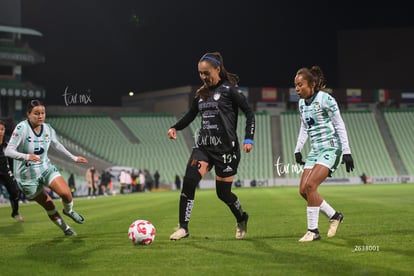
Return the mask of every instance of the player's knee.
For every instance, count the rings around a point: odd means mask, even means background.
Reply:
[[[307,183],[306,182],[305,189],[305,194],[308,194],[317,190],[318,184],[312,181],[311,181]]]
[[[200,173],[199,172],[199,162],[196,160],[190,160],[187,166],[183,179],[182,194],[188,198],[194,198],[195,191],[197,186],[202,178]]]
[[[216,193],[217,197],[225,203],[228,204],[232,204],[238,198],[231,192],[231,188],[232,182],[230,182],[216,181]]]
[[[306,191],[304,187],[301,187],[299,191],[300,195],[305,199],[307,198],[306,193]]]
[[[201,166],[199,161],[197,160],[192,159],[188,162],[187,166],[183,180],[191,180],[192,182],[196,181],[196,182],[200,181],[202,176],[201,175],[199,171],[199,170]]]
[[[57,210],[58,209],[54,208],[49,210],[47,209],[46,211],[49,217],[53,217],[53,216],[57,215]]]

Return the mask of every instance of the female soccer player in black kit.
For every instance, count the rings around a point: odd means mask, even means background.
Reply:
[[[236,195],[231,192],[232,183],[237,170],[240,159],[240,147],[236,131],[239,107],[245,113],[246,119],[245,136],[242,147],[244,151],[248,152],[252,151],[255,126],[254,114],[249,107],[246,98],[237,90],[238,76],[227,72],[223,65],[223,58],[219,52],[204,54],[198,64],[198,71],[203,84],[196,94],[189,111],[174,125],[168,130],[168,138],[176,140],[176,131],[184,129],[194,120],[199,112],[201,116],[201,126],[195,140],[195,144],[186,169],[181,192],[179,206],[179,228],[170,236],[170,240],[178,240],[189,236],[188,226],[194,202],[196,188],[204,175],[214,166],[216,175],[216,191],[218,198],[228,205],[237,222],[236,239],[244,239],[247,229],[248,214],[244,212]]]
[[[5,122],[0,121],[0,181],[7,189],[12,210],[11,216],[19,222],[23,222],[24,218],[19,214],[19,209],[20,191],[18,187],[17,183],[13,175],[11,165],[12,167],[13,161],[4,155],[4,150],[7,145],[7,140],[5,136],[6,126]]]

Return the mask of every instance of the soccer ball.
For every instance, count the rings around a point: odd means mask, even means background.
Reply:
[[[156,230],[153,224],[150,222],[146,220],[137,220],[133,222],[132,223],[128,230],[128,236],[132,243],[136,245],[150,245],[154,241],[156,234]]]

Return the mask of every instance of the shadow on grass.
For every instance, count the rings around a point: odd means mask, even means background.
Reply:
[[[12,237],[20,234],[24,232],[24,230],[23,223],[17,221],[7,226],[0,227],[0,235],[8,236]]]
[[[61,268],[65,268],[69,271],[80,269],[84,271],[85,267],[84,259],[85,261],[88,257],[89,253],[94,251],[94,248],[86,248],[84,240],[80,237],[71,237],[61,236],[63,237],[58,237],[48,240],[39,241],[38,243],[33,243],[26,248],[27,255],[25,258],[29,259],[39,264],[43,263],[50,266],[51,262],[57,265]]]

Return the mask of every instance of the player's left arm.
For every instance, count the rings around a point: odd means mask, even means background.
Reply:
[[[346,165],[347,172],[353,171],[354,165],[351,153],[351,149],[350,149],[348,137],[345,125],[340,112],[338,105],[336,101],[333,97],[329,95],[326,100],[325,104],[330,118],[342,144],[343,161]]]
[[[88,162],[86,158],[82,156],[76,156],[74,155],[68,150],[58,141],[55,130],[51,127],[50,126],[52,134],[51,143],[54,148],[58,151],[62,153],[69,158],[78,163],[86,163]]]
[[[246,97],[242,94],[236,88],[231,90],[232,96],[233,96],[233,100],[237,103],[238,108],[240,108],[244,114],[245,114],[246,118],[245,137],[243,142],[242,149],[247,152],[251,151],[254,143],[255,123],[255,117],[253,112],[249,106]]]

